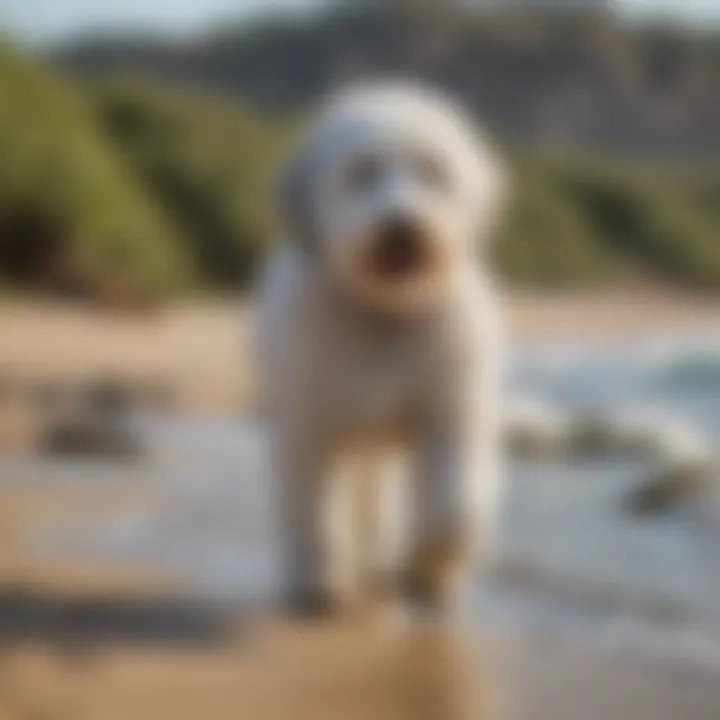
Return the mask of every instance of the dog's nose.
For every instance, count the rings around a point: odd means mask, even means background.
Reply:
[[[421,229],[413,219],[402,215],[395,215],[385,220],[378,233],[375,251],[375,268],[378,273],[386,277],[395,277],[404,275],[418,269],[422,264],[425,258],[425,249]]]

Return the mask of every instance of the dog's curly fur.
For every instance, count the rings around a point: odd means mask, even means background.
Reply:
[[[495,225],[504,192],[499,167],[489,148],[474,135],[462,114],[434,93],[411,85],[381,84],[346,91],[327,105],[287,167],[280,198],[289,236],[269,264],[259,306],[259,364],[281,502],[288,597],[295,607],[333,607],[356,599],[361,591],[401,587],[440,608],[452,605],[479,549],[488,550],[499,489],[498,444],[498,407],[500,340],[494,291],[477,258],[476,239],[484,240]],[[392,242],[401,245],[399,268],[386,276],[373,265],[373,257]],[[404,222],[401,237],[386,230],[399,216]]]

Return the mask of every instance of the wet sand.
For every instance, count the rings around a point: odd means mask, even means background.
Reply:
[[[338,621],[310,626],[248,615],[231,618],[176,599],[144,601],[116,595],[113,600],[45,597],[42,602],[25,597],[25,625],[0,647],[0,718],[135,718],[287,720],[326,718],[409,720],[474,720],[512,718],[519,720],[679,720],[716,720],[720,701],[719,666],[681,658],[660,656],[636,645],[608,643],[598,635],[586,636],[561,630],[551,633],[521,626],[484,632],[476,627],[454,634],[418,628],[402,632]],[[9,604],[0,594],[0,612]],[[28,623],[28,606],[36,618]]]
[[[363,618],[309,625],[296,623],[272,614],[270,608],[209,601],[182,580],[147,563],[139,566],[44,550],[37,542],[45,530],[108,522],[158,501],[157,487],[141,484],[141,467],[95,487],[85,478],[75,481],[65,472],[61,481],[3,477],[0,496],[0,718],[24,719],[134,718],[288,720],[325,718],[436,719],[593,720],[716,720],[720,706],[720,649],[702,654],[675,643],[671,632],[660,643],[635,633],[624,634],[612,625],[568,622],[556,615],[551,623],[534,614],[482,615],[448,633],[417,623],[392,628]]]

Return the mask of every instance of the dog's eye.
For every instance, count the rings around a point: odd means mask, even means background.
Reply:
[[[437,158],[426,156],[421,156],[416,159],[416,171],[422,182],[429,187],[438,188],[445,188],[449,183],[449,178],[447,170],[441,161]]]
[[[378,181],[382,171],[382,167],[379,159],[372,156],[365,156],[355,160],[348,168],[346,179],[348,185],[352,188],[358,190],[366,190],[375,185]]]

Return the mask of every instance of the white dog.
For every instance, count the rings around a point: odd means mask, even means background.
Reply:
[[[462,114],[429,92],[413,86],[384,84],[348,90],[327,106],[285,172],[282,201],[289,236],[270,264],[259,309],[260,382],[271,426],[271,440],[282,502],[289,599],[300,608],[322,608],[348,602],[367,589],[401,587],[437,608],[449,607],[466,578],[476,549],[488,549],[499,487],[497,405],[499,340],[493,289],[478,265],[476,239],[487,237],[497,220],[502,192],[500,173],[489,149],[473,136]],[[400,470],[411,475],[406,500],[395,500]]]

